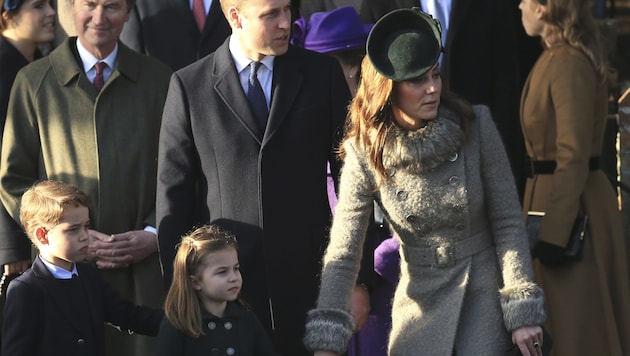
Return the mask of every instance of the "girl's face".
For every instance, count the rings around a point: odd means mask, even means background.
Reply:
[[[209,253],[203,258],[202,264],[196,276],[191,276],[193,288],[197,291],[200,299],[206,310],[216,316],[222,316],[227,301],[231,301],[236,300],[240,292],[242,285],[242,281],[236,248],[229,247],[221,250]]]
[[[26,40],[38,43],[47,42],[52,40],[54,36],[54,20],[55,12],[50,4],[50,0],[25,0],[14,17],[5,18],[7,25],[7,31],[13,31],[14,37],[19,40]]]
[[[395,120],[402,127],[411,130],[416,130],[424,126],[424,120],[433,120],[437,115],[442,87],[442,82],[440,72],[437,64],[433,68],[418,79],[394,83],[392,99],[392,108]]]
[[[537,0],[521,0],[519,4],[519,8],[522,14],[522,23],[526,33],[532,37],[541,36],[543,32],[544,28],[544,23],[542,20],[542,16],[544,12],[544,6],[540,4]]]

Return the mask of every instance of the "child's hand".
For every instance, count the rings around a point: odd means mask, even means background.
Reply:
[[[123,268],[127,267],[131,264],[141,261],[153,253],[157,251],[157,240],[154,233],[142,230],[133,231],[117,234],[107,235],[94,230],[90,230],[90,253],[95,257],[97,268],[108,269]]]

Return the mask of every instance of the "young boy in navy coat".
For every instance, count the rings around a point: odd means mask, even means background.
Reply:
[[[4,313],[5,321],[2,333],[2,355],[21,356],[49,355],[78,356],[100,356],[104,354],[104,329],[106,322],[124,332],[156,336],[163,316],[162,311],[135,305],[122,299],[104,280],[96,269],[82,261],[86,259],[89,243],[89,198],[75,186],[53,181],[44,181],[36,184],[23,195],[20,211],[20,218],[26,233],[39,250],[39,254],[28,271],[13,281],[9,285]]]

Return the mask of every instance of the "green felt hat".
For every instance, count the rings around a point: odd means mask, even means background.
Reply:
[[[366,48],[367,54],[376,70],[386,77],[395,81],[404,81],[419,78],[432,68],[437,62],[442,51],[441,40],[441,24],[430,15],[415,7],[408,9],[401,9],[393,11],[385,15],[374,25],[368,37]]]

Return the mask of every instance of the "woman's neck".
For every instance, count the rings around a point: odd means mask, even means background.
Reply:
[[[30,62],[34,60],[36,49],[37,51],[37,44],[33,41],[19,38],[13,29],[7,29],[2,32],[2,36],[10,43]]]

